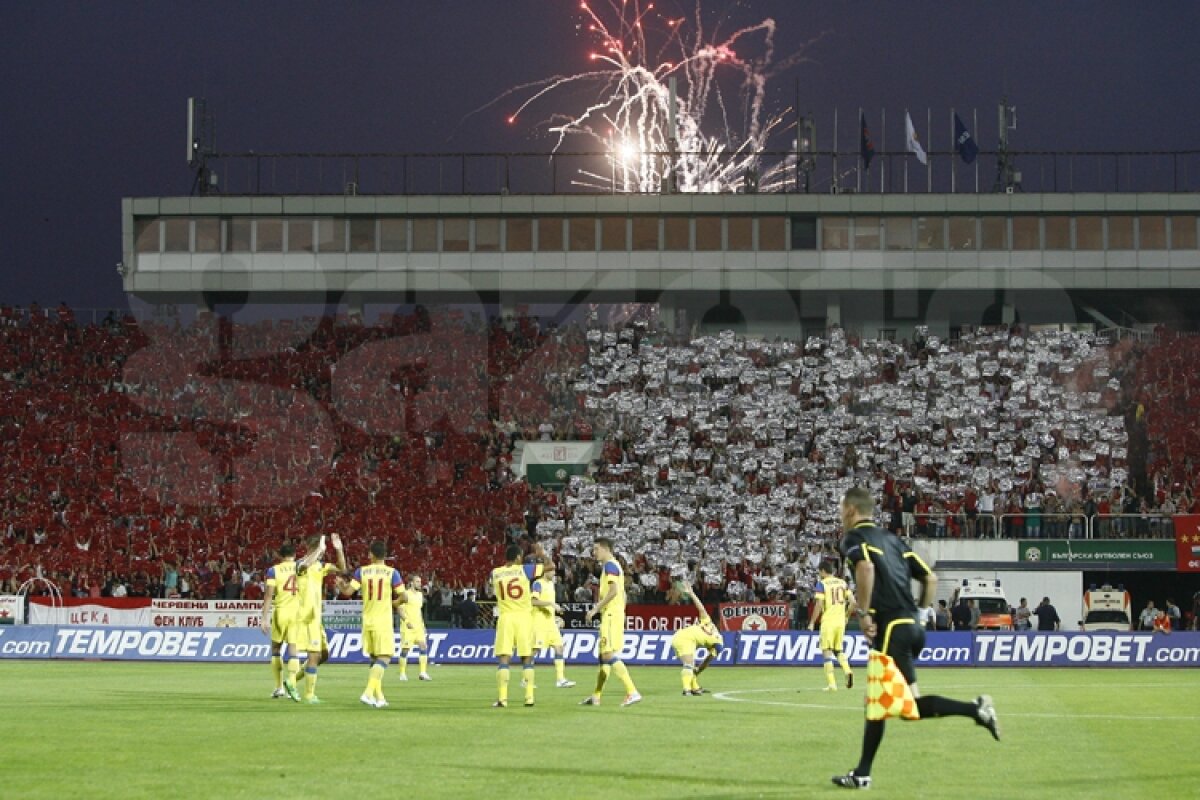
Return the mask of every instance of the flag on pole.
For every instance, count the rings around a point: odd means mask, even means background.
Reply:
[[[979,151],[978,147],[971,135],[957,114],[954,115],[955,131],[955,148],[964,162],[969,164],[974,162]]]
[[[865,117],[865,113],[860,112],[860,153],[865,169],[869,170],[870,164],[875,154],[875,150],[874,145],[871,139],[867,123]]]
[[[927,164],[927,156],[915,130],[910,114],[906,110],[905,124],[906,122],[906,147],[907,151],[915,154],[919,162],[924,165]]]

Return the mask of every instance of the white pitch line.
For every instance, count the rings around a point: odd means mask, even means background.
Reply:
[[[861,711],[857,706],[833,706],[821,704],[747,699],[735,696],[743,694],[794,691],[821,691],[814,689],[795,690],[790,689],[761,689],[735,690],[713,693],[713,698],[719,700],[760,705],[835,711]],[[1137,721],[1195,720],[1195,715],[1168,716],[1162,715],[1096,714],[1063,714],[1039,712],[1008,712],[1001,710],[1001,717],[1008,717],[1062,719],[1085,719]],[[1152,684],[1148,686],[1164,686],[1160,684]],[[1082,688],[1092,688],[1088,685]]]

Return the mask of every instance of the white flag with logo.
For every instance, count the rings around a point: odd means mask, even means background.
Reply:
[[[906,125],[906,148],[908,152],[914,153],[921,164],[927,164],[927,155],[916,133],[910,114],[906,111],[905,123]]]

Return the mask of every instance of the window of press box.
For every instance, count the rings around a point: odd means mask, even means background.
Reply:
[[[532,248],[532,220],[528,218],[505,219],[505,249],[510,252],[530,252]]]
[[[1108,250],[1134,250],[1134,221],[1132,216],[1111,216],[1108,220]]]
[[[658,217],[636,216],[632,218],[632,249],[636,251],[657,251],[659,247],[659,221]]]
[[[335,218],[321,218],[317,220],[317,236],[319,253],[346,253],[346,243],[345,218],[337,217]]]
[[[221,222],[219,218],[211,217],[205,217],[195,219],[195,252],[202,253],[215,253],[220,252],[221,238]]]
[[[1103,234],[1103,218],[1098,216],[1080,216],[1075,219],[1075,249],[1079,251],[1098,251],[1104,249]]]
[[[879,251],[881,247],[881,235],[882,223],[879,217],[862,216],[854,218],[854,251]]]
[[[596,251],[596,220],[592,217],[574,217],[568,219],[569,239],[569,249],[574,252],[581,251]]]
[[[916,217],[917,249],[922,250],[936,251],[945,250],[945,217]]]
[[[847,250],[849,245],[849,219],[845,217],[823,217],[821,221],[821,244],[822,250],[832,251]]]
[[[436,252],[438,248],[437,220],[429,218],[412,219],[412,252]]]
[[[1008,220],[1004,217],[989,216],[980,219],[981,249],[989,251],[999,251],[1008,250]]]
[[[475,219],[475,252],[498,252],[500,248],[500,218],[486,217]]]
[[[371,253],[377,251],[376,242],[376,218],[369,218],[351,217],[349,221],[349,251],[357,253]]]
[[[407,248],[408,231],[407,233],[407,218],[384,217],[380,219],[380,251],[390,253],[406,252]]]
[[[668,251],[691,251],[690,226],[690,219],[685,217],[666,217],[664,221],[664,249]]]
[[[732,216],[726,220],[727,228],[728,250],[733,251],[748,251],[753,249],[753,217]]]
[[[695,217],[695,251],[717,251],[722,249],[722,218],[710,216]]]
[[[601,249],[605,251],[624,251],[628,250],[626,217],[606,216],[600,218],[601,238]]]
[[[283,238],[284,220],[277,218],[261,218],[256,220],[255,253],[283,253]]]
[[[252,219],[244,217],[235,217],[228,220],[228,236],[226,248],[227,252],[249,252],[251,248]]]
[[[543,217],[538,220],[538,250],[542,252],[564,251],[564,219],[555,217]]]
[[[815,250],[817,246],[817,218],[813,216],[792,216],[790,220],[791,234],[791,250]]]
[[[1139,249],[1148,250],[1166,250],[1166,218],[1162,216],[1143,216],[1138,218],[1138,229]]]
[[[1047,216],[1044,221],[1045,229],[1045,250],[1071,250],[1071,218],[1066,216]]]
[[[159,239],[160,225],[158,219],[138,219],[135,223],[135,248],[137,253],[158,253],[160,249],[160,243]]]
[[[910,251],[914,249],[914,239],[913,230],[914,220],[910,217],[887,217],[885,221],[884,229],[885,233],[885,246],[888,251]]]
[[[312,219],[304,218],[296,218],[288,221],[287,226],[287,244],[286,249],[290,253],[314,252],[314,238],[313,234],[314,224]]]
[[[447,252],[465,252],[469,250],[470,220],[464,217],[447,217],[442,220],[442,251]]]
[[[977,227],[978,219],[974,217],[963,217],[955,216],[948,219],[948,244],[950,249],[958,251],[968,251],[977,249]]]
[[[1041,250],[1040,233],[1040,218],[1033,216],[1012,217],[1012,249],[1017,251],[1026,250]]]
[[[763,217],[758,219],[758,249],[762,251],[781,251],[786,249],[786,217]]]
[[[1176,250],[1197,250],[1197,237],[1196,218],[1188,216],[1176,216],[1171,218],[1171,249]]]
[[[164,232],[164,252],[177,253],[186,253],[190,251],[190,218],[167,217],[162,220]]]

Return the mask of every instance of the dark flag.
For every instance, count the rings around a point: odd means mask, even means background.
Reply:
[[[870,164],[875,154],[875,149],[872,141],[870,137],[868,126],[865,117],[865,113],[860,112],[860,150],[861,156],[865,169],[869,170]]]
[[[964,162],[969,164],[973,162],[978,155],[979,149],[977,145],[956,112],[954,115],[955,131],[955,148]]]

